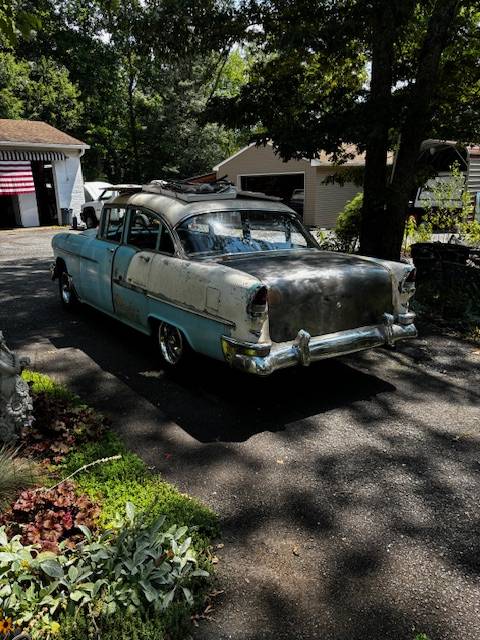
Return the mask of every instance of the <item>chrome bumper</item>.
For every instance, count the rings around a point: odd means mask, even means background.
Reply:
[[[234,352],[234,341],[224,337],[233,347],[227,360],[231,366],[249,373],[263,376],[268,375],[276,370],[300,364],[307,367],[310,362],[343,355],[383,345],[393,346],[397,341],[414,338],[418,335],[414,322],[415,315],[411,312],[399,316],[397,320],[390,314],[384,314],[384,324],[369,326],[318,336],[312,338],[308,332],[300,330],[295,340],[287,343],[273,344],[269,354],[264,356],[252,355],[246,355]]]

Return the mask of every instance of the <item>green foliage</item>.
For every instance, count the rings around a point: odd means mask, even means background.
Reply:
[[[347,202],[343,210],[338,217],[335,229],[336,236],[342,247],[342,251],[349,252],[354,251],[359,239],[361,222],[361,217],[363,202],[363,194],[360,192],[354,196],[354,198]]]
[[[19,36],[26,38],[30,37],[33,30],[38,29],[41,25],[38,15],[32,12],[23,10],[22,3],[17,0],[1,0],[0,5],[0,43],[4,46],[13,46],[17,43]]]
[[[218,522],[215,514],[194,499],[180,492],[172,485],[162,480],[159,476],[149,473],[141,459],[135,454],[125,450],[124,446],[113,433],[109,433],[105,438],[98,442],[89,443],[70,453],[67,457],[61,472],[67,475],[78,468],[101,457],[122,454],[122,459],[103,465],[94,466],[88,473],[80,474],[77,478],[77,484],[80,491],[86,493],[92,500],[101,502],[101,514],[98,522],[101,527],[108,528],[122,509],[126,501],[132,502],[138,510],[145,513],[147,519],[153,520],[161,514],[165,516],[167,527],[174,524],[190,526],[195,544],[199,548],[206,548],[209,538],[218,535]]]
[[[185,601],[189,606],[194,602],[190,587],[209,574],[197,567],[197,562],[186,527],[171,526],[168,530],[164,525],[164,516],[148,524],[136,513],[132,504],[127,502],[125,518],[117,521],[115,528],[96,538],[87,527],[81,527],[87,541],[70,550],[61,545],[59,556],[49,552],[40,552],[36,546],[22,544],[19,536],[8,539],[4,529],[0,526],[0,609],[20,626],[30,625],[31,630],[50,630],[61,614],[73,616],[78,609],[89,612],[90,617],[113,615],[118,612],[146,614],[163,612],[176,600]]]
[[[428,636],[426,634],[420,633],[422,634],[417,634],[414,639],[415,640],[429,640]]]
[[[41,57],[32,62],[15,58],[12,53],[0,53],[0,117],[17,119],[22,118],[46,121],[50,124],[64,130],[71,130],[79,124],[82,109],[77,88],[70,80],[68,70],[54,61],[45,57]]]
[[[338,217],[334,232],[329,232],[321,231],[317,232],[317,239],[322,249],[330,251],[338,251],[348,253],[354,252],[357,247],[360,233],[361,219],[363,200],[363,194],[360,192],[347,202],[343,210]]]
[[[320,4],[300,0],[293,2],[267,1],[242,7],[256,28],[248,31],[246,39],[260,51],[246,82],[237,95],[213,99],[209,112],[212,121],[232,127],[250,128],[251,139],[259,143],[270,141],[283,159],[318,158],[323,150],[336,162],[345,162],[353,150],[365,152],[366,163],[365,200],[369,204],[364,214],[362,244],[368,253],[394,259],[399,257],[405,214],[411,192],[418,180],[416,157],[422,140],[430,138],[446,140],[476,140],[480,127],[480,94],[478,90],[478,64],[480,33],[478,1],[452,2],[372,2],[365,0],[337,0]],[[397,147],[395,170],[388,179],[388,151]]]
[[[29,77],[28,70],[23,68],[9,75],[5,87],[10,114],[15,111],[27,117],[40,117],[89,143],[91,147],[82,160],[85,178],[140,182],[166,175],[185,177],[208,171],[243,141],[238,133],[215,124],[200,121],[208,98],[218,82],[219,91],[234,92],[242,79],[241,58],[228,56],[232,43],[239,40],[232,3],[213,0],[189,0],[185,3],[130,0],[118,3],[73,2],[64,3],[42,2],[42,27],[34,42],[19,42],[14,51],[15,62],[21,65],[25,62],[35,67],[34,79],[39,82],[35,100],[25,100],[22,78]],[[52,81],[44,69],[45,64],[57,67]],[[52,94],[65,103],[58,109],[52,107]],[[68,70],[68,79],[60,79],[60,69]],[[69,114],[62,123],[58,117]]]
[[[211,511],[150,472],[140,458],[128,450],[112,432],[105,431],[103,419],[66,388],[46,376],[27,371],[22,375],[30,384],[37,413],[36,427],[25,436],[30,454],[46,456],[44,440],[53,448],[55,465],[49,465],[57,479],[78,472],[78,482],[64,481],[49,489],[25,490],[2,516],[0,531],[0,608],[7,617],[39,639],[55,637],[68,640],[79,637],[98,638],[95,629],[100,629],[103,639],[171,640],[184,638],[189,631],[191,609],[203,602],[207,572],[210,567],[208,548],[212,536],[218,533],[218,520]],[[32,432],[40,437],[37,445],[31,443]],[[126,515],[122,520],[118,516],[126,507]],[[94,462],[101,462],[87,469],[81,468]],[[118,454],[120,459],[104,461]]]
[[[471,196],[466,188],[465,177],[460,168],[459,162],[455,162],[450,168],[450,175],[439,180],[434,180],[429,190],[424,219],[412,235],[414,242],[429,242],[434,232],[441,233],[457,233],[460,239],[471,245],[480,245],[480,223],[472,215],[473,209]]]
[[[57,399],[66,401],[72,404],[81,404],[80,399],[65,386],[59,383],[49,376],[41,373],[25,369],[22,373],[22,377],[29,385],[32,393],[36,395],[40,394],[44,394],[53,399]]]
[[[460,170],[459,162],[455,162],[450,168],[450,176],[440,179],[434,179],[431,186],[428,191],[429,196],[426,205],[426,220],[436,232],[451,232],[462,229],[468,222],[468,218],[471,213],[471,204],[470,197],[466,188],[464,175]]]
[[[27,488],[36,484],[38,480],[38,473],[34,464],[26,459],[19,457],[17,451],[4,445],[0,449],[0,509],[4,508],[13,501],[20,490]]]
[[[191,629],[190,614],[190,607],[185,602],[173,602],[167,610],[158,615],[143,616],[130,614],[115,614],[111,616],[99,616],[95,622],[102,640],[160,640],[184,640],[188,635]],[[60,630],[57,640],[77,640],[81,638],[85,640],[98,640],[98,633],[88,617],[81,610],[70,616],[64,616],[59,619]]]

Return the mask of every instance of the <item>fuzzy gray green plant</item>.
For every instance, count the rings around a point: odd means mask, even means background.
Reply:
[[[10,504],[21,490],[34,486],[39,480],[36,465],[19,455],[18,449],[13,448],[7,445],[0,446],[0,509],[4,508]]]

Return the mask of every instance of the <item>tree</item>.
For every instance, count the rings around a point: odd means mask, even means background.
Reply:
[[[43,57],[33,64],[23,60],[18,60],[10,53],[0,53],[0,117],[16,119],[22,118],[40,120],[44,120],[61,129],[71,130],[77,126],[82,113],[78,90],[69,78],[68,71],[56,63]]]
[[[219,125],[200,123],[200,116],[215,83],[223,81],[228,68],[229,53],[235,39],[231,25],[232,5],[223,0],[179,1],[128,0],[119,4],[94,0],[69,0],[60,4],[52,0],[40,0],[37,4],[42,20],[42,28],[34,42],[20,41],[15,49],[17,60],[38,61],[40,55],[68,69],[71,79],[78,88],[83,111],[80,120],[69,132],[89,143],[91,148],[82,161],[87,178],[105,178],[115,181],[130,181],[139,182],[164,175],[187,176],[197,172],[208,171],[236,145],[236,135]]]
[[[34,30],[39,28],[41,24],[39,18],[34,9],[29,10],[22,6],[21,2],[17,0],[0,0],[0,44],[6,47],[14,46],[17,42],[18,36],[29,37]]]
[[[251,20],[256,26],[249,36],[258,47],[259,57],[238,97],[228,99],[217,97],[210,102],[209,118],[232,126],[250,126],[252,139],[261,144],[270,139],[283,159],[304,157],[315,158],[322,149],[340,163],[345,160],[345,143],[353,143],[366,154],[361,241],[361,252],[395,260],[399,258],[408,202],[412,189],[421,180],[417,165],[418,152],[422,140],[429,137],[445,137],[467,142],[480,136],[480,94],[479,90],[480,18],[478,3],[473,0],[430,0],[422,2],[411,0],[325,0],[288,2],[284,0],[269,0],[247,6]],[[396,149],[396,159],[393,176],[387,164],[387,152]]]

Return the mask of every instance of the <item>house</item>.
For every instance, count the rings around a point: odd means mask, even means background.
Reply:
[[[65,210],[72,210],[78,217],[80,206],[84,201],[83,179],[80,159],[89,145],[41,121],[16,120],[0,119],[0,227],[8,227],[19,226],[30,227],[71,222]]]
[[[362,188],[351,179],[351,173],[359,173],[364,165],[364,154],[359,154],[353,145],[346,147],[349,158],[344,165],[335,165],[326,153],[321,153],[319,158],[311,160],[305,159],[285,161],[275,154],[271,143],[264,146],[257,146],[250,144],[214,167],[217,177],[227,176],[239,189],[263,192],[281,197],[287,204],[303,192],[303,220],[308,225],[325,228],[334,228],[338,216],[347,201],[351,200]],[[345,174],[345,183],[327,181],[328,176]]]
[[[359,154],[353,144],[344,147],[349,156],[345,164],[337,165],[323,152],[318,159],[309,160],[305,159],[284,161],[274,153],[273,145],[257,146],[250,144],[214,167],[217,178],[225,176],[229,179],[240,189],[263,192],[281,197],[285,202],[296,209],[295,200],[299,195],[303,196],[303,220],[308,225],[325,228],[334,228],[339,213],[343,210],[345,203],[354,197],[362,188],[352,180],[353,173],[361,181],[365,158],[364,154]],[[480,146],[463,146],[451,141],[425,140],[420,150],[419,161],[427,163],[439,173],[448,172],[453,162],[458,161],[465,175],[468,190],[475,198],[480,189]],[[345,180],[341,182],[328,180],[332,175],[341,176],[343,172]],[[388,155],[388,164],[394,164],[393,154]]]

